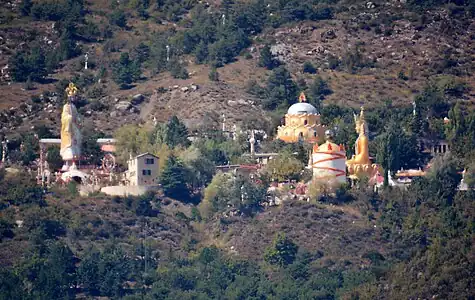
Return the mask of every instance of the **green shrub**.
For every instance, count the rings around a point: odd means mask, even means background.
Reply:
[[[127,25],[127,18],[123,10],[116,10],[114,11],[113,11],[109,18],[109,22],[111,25],[115,25],[121,28],[125,28]]]
[[[283,267],[292,264],[296,257],[298,250],[298,246],[289,239],[283,233],[279,233],[274,239],[272,245],[265,250],[264,257],[265,261],[273,265],[277,265]]]
[[[405,81],[409,79],[402,70],[398,73],[398,79],[403,80]]]
[[[219,74],[216,68],[211,68],[211,69],[208,76],[211,81],[219,81]]]
[[[11,67],[10,73],[14,81],[21,82],[29,80],[39,82],[47,76],[45,61],[45,57],[43,51],[39,47],[35,47],[29,52],[24,52],[20,51],[15,54],[10,60],[9,64]]]
[[[312,63],[307,61],[307,62],[304,63],[303,68],[303,72],[306,73],[313,74],[317,73],[317,71],[315,67],[314,67]]]
[[[169,64],[169,68],[170,74],[174,77],[172,78],[181,79],[188,79],[189,77],[189,75],[187,70],[182,64],[175,61],[176,62],[172,62]]]
[[[1,243],[3,239],[8,238],[12,238],[14,237],[14,233],[13,231],[14,225],[10,223],[3,219],[0,219],[0,241]]]

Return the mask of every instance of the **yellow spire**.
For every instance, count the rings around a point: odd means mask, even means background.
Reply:
[[[304,93],[305,92],[301,92],[298,100],[300,101],[298,102],[306,102],[307,100],[306,101],[306,97]]]

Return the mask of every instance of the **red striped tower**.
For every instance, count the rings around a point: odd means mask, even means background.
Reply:
[[[317,181],[346,183],[346,152],[343,145],[338,145],[329,141],[319,146],[316,143],[313,149],[311,163],[313,174],[313,180]]]

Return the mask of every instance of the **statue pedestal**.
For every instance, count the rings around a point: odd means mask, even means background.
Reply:
[[[67,161],[65,161],[61,169],[61,171],[65,172],[69,170],[70,166]]]
[[[368,179],[370,178],[380,170],[380,166],[377,164],[363,164],[347,162],[347,164],[346,164],[349,176],[352,179],[361,179],[367,177]]]

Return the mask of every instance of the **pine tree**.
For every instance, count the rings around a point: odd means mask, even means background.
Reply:
[[[140,78],[141,73],[140,68],[140,63],[138,62],[131,61],[127,52],[121,54],[119,61],[113,63],[113,72],[112,76],[114,81],[119,84],[121,88],[125,89],[129,85],[136,80]]]
[[[318,109],[316,110],[320,110],[321,106],[321,101],[325,99],[325,96],[329,95],[333,92],[328,85],[328,83],[319,76],[318,75],[310,86],[309,93],[309,103],[313,105]]]
[[[195,61],[198,65],[199,64],[205,63],[208,57],[208,47],[202,40],[196,47],[194,51],[195,55]]]
[[[31,8],[33,4],[31,0],[22,0],[21,4],[20,5],[20,11],[23,16],[27,16],[30,15]]]
[[[289,71],[283,66],[280,66],[272,71],[272,73],[269,77],[267,84],[268,99],[264,100],[264,107],[268,109],[274,109],[280,106],[285,106],[287,107],[296,102],[297,96],[297,87],[291,76]]]
[[[27,81],[29,77],[33,81],[39,82],[47,75],[45,61],[45,57],[42,50],[38,47],[34,47],[30,53],[21,52],[17,52],[10,60],[9,64],[11,65],[11,75],[14,81],[21,82]]]
[[[186,181],[187,175],[187,169],[180,160],[173,155],[170,155],[167,160],[165,166],[164,170],[162,173],[160,181],[165,195],[172,198],[179,200],[186,201],[190,199],[190,192],[187,185]]]
[[[278,66],[279,64],[278,60],[275,59],[271,52],[271,48],[267,43],[262,49],[260,52],[259,66],[267,68],[269,70],[271,70]]]
[[[169,147],[173,148],[177,146],[181,146],[186,147],[190,145],[190,141],[188,139],[188,130],[185,124],[180,121],[177,116],[172,116],[167,125],[167,130],[165,138],[165,142]]]

